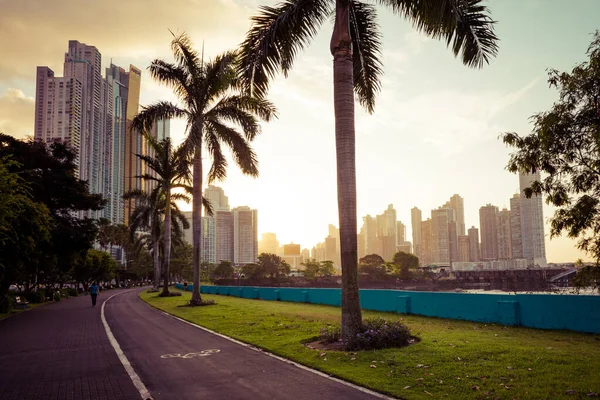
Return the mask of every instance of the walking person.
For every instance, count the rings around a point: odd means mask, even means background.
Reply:
[[[99,288],[96,282],[95,282],[91,285],[90,289],[90,293],[92,301],[92,307],[95,307],[98,294],[99,294]]]

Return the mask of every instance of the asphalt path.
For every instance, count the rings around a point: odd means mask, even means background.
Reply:
[[[102,303],[110,296],[118,291],[108,291],[100,294],[96,308],[91,308],[91,296],[80,296],[60,302],[44,305],[0,321],[0,400],[61,399],[104,399],[108,400],[141,399],[140,395],[130,379],[108,339],[100,317]]]
[[[114,296],[105,306],[105,316],[112,332],[128,360],[154,399],[373,399],[377,397],[353,387],[345,385],[208,332],[164,314],[141,301],[138,296],[140,290],[132,290]]]

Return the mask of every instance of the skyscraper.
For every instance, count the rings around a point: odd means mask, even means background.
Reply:
[[[470,240],[469,236],[465,235],[460,235],[458,238],[458,261],[463,262],[469,262],[470,260]]]
[[[469,260],[471,262],[476,262],[480,261],[480,252],[479,235],[479,231],[476,227],[472,226],[468,231],[469,243],[469,249],[470,253]]]
[[[222,211],[230,211],[230,207],[228,201],[228,197],[224,193],[223,189],[217,186],[209,185],[204,191],[204,197],[210,202],[213,212]]]
[[[449,266],[451,261],[450,256],[450,237],[448,213],[447,209],[440,208],[436,210],[431,210],[432,232],[432,257],[431,262],[440,266]]]
[[[481,260],[485,261],[488,260],[498,260],[497,220],[498,207],[488,204],[485,206],[481,207],[479,212],[480,216],[481,240]]]
[[[534,264],[544,267],[547,266],[545,250],[543,215],[543,204],[541,196],[535,195],[528,199],[524,194],[520,198],[521,220],[521,230],[523,249],[523,257],[532,260]],[[532,174],[519,174],[520,192],[522,193],[535,181],[541,181],[539,172]]]
[[[377,233],[377,224],[376,219],[368,215],[363,218],[363,225],[361,229],[361,235],[363,235],[364,245],[364,255],[370,255],[375,253],[375,244]]]
[[[277,254],[278,249],[279,245],[279,241],[278,241],[275,233],[267,233],[262,233],[262,237],[258,244],[258,254],[264,253]]]
[[[471,262],[478,262],[480,259],[480,252],[479,235],[479,231],[476,227],[472,226],[468,231],[469,243],[469,249],[470,253],[469,260]]]
[[[258,254],[258,231],[257,210],[253,210],[246,206],[241,206],[233,209],[233,245],[234,249],[233,254],[233,262],[238,265],[252,263],[256,262]]]
[[[216,252],[216,234],[215,217],[203,216],[202,219],[202,228],[201,251],[201,260],[204,262],[213,263],[217,263]],[[183,214],[190,223],[190,227],[188,229],[184,229],[184,238],[188,244],[193,245],[193,230],[191,222],[192,222],[192,211],[182,211]]]
[[[498,255],[498,259],[504,260],[508,260],[513,258],[512,254],[511,231],[511,218],[510,211],[505,208],[497,213],[497,227]]]
[[[421,266],[426,266],[432,263],[433,251],[433,235],[432,231],[433,227],[432,224],[432,220],[428,218],[426,221],[421,221],[421,240],[420,238],[421,246],[421,256],[422,254],[421,262]]]
[[[140,133],[132,129],[132,121],[137,114],[139,109],[139,103],[141,79],[141,71],[134,66],[130,66],[130,69],[126,76],[127,84],[127,110],[125,127],[125,192],[142,189],[142,183],[140,179],[135,177],[141,173],[142,168],[142,164],[136,154],[143,154],[142,147],[142,137]],[[128,224],[129,218],[135,207],[135,201],[130,199],[125,202],[125,224]]]
[[[511,237],[512,259],[523,259],[523,248],[521,226],[521,211],[520,196],[517,192],[510,200],[511,229]]]
[[[421,260],[422,256],[421,251],[421,229],[422,215],[421,210],[414,206],[411,210],[411,225],[412,233],[413,249],[413,253]]]
[[[397,230],[396,228],[397,234],[397,245],[399,245],[403,244],[406,240],[406,227],[401,221],[397,221]]]
[[[83,149],[82,134],[82,114],[83,102],[82,85],[80,81],[74,78],[64,78],[54,77],[54,73],[50,68],[43,66],[37,67],[36,84],[35,119],[34,136],[35,140],[42,141],[49,144],[55,141],[63,141],[77,152],[75,162],[78,167],[76,174],[82,179],[81,171],[82,167],[81,163],[85,162],[80,155]]]
[[[80,156],[81,164],[80,178],[88,181],[88,186],[91,193],[103,193],[101,178],[101,158],[103,154],[104,141],[105,111],[103,107],[103,81],[101,73],[101,55],[97,48],[71,39],[68,44],[68,49],[64,59],[64,77],[78,79],[82,86],[82,143]]]
[[[216,211],[215,215],[216,254],[216,262],[227,261],[234,262],[234,222],[233,213],[230,211]]]
[[[454,209],[456,217],[457,231],[458,236],[466,234],[465,226],[464,213],[464,200],[459,194],[454,194],[450,199],[448,203],[447,203],[450,207]]]

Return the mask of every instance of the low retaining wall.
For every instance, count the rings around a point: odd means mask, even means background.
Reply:
[[[402,313],[454,319],[547,329],[562,329],[581,332],[600,333],[600,296],[580,295],[520,294],[513,295],[452,293],[442,292],[420,292],[392,290],[360,289],[361,308],[368,310]],[[201,286],[201,293],[224,295],[253,299],[296,302],[341,306],[341,289],[331,288],[287,288],[232,286]],[[183,285],[176,283],[176,287],[183,290]],[[191,291],[194,285],[188,285],[187,290]]]

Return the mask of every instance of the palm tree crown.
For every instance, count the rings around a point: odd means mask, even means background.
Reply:
[[[354,91],[359,101],[370,113],[374,111],[375,97],[380,88],[380,77],[382,73],[381,52],[381,35],[378,28],[376,4],[386,7],[399,16],[408,19],[417,30],[433,38],[445,40],[455,56],[460,56],[463,63],[471,67],[481,67],[497,54],[497,38],[493,30],[494,21],[490,18],[487,7],[482,5],[482,0],[337,0],[349,9],[347,20],[353,54]],[[241,48],[241,59],[240,70],[244,85],[259,97],[267,94],[270,80],[280,71],[287,76],[299,51],[305,48],[317,33],[323,22],[336,16],[336,0],[285,0],[273,7],[263,6],[259,15],[252,18],[253,23]],[[332,51],[337,44],[332,41]]]
[[[158,119],[183,118],[186,122],[187,137],[184,143],[185,152],[192,158],[193,172],[193,225],[194,247],[194,289],[191,304],[200,304],[201,300],[199,289],[199,269],[201,261],[201,242],[202,186],[203,181],[202,152],[206,150],[213,162],[208,173],[208,183],[226,178],[228,162],[223,151],[223,145],[229,149],[234,161],[244,173],[254,177],[258,175],[258,163],[256,155],[249,144],[261,131],[258,119],[269,121],[275,116],[275,107],[264,98],[258,99],[240,92],[235,65],[239,56],[234,52],[227,52],[206,63],[194,49],[188,35],[183,34],[174,37],[171,46],[175,59],[175,64],[158,59],[152,62],[149,68],[152,77],[172,88],[180,103],[158,102],[144,108],[133,121],[133,128],[141,132],[149,130]]]

